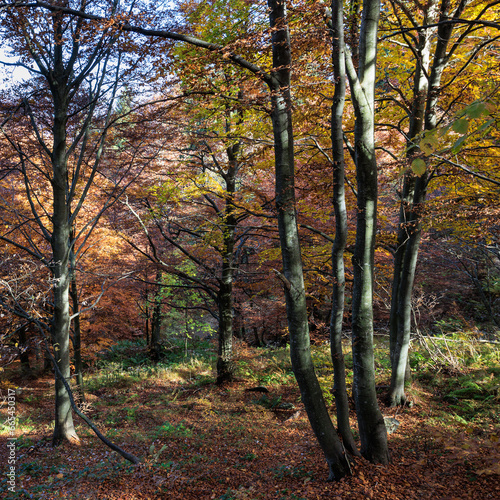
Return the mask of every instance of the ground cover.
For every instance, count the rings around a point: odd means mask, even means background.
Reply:
[[[18,389],[16,396],[16,492],[8,492],[7,475],[2,471],[0,490],[1,498],[70,499],[296,499],[477,499],[500,498],[500,424],[497,413],[500,400],[500,360],[497,345],[477,343],[470,338],[448,336],[446,341],[438,339],[414,342],[411,358],[414,380],[407,390],[413,404],[397,410],[382,407],[385,416],[400,422],[389,438],[392,461],[388,467],[375,466],[359,459],[353,466],[353,476],[336,483],[326,483],[327,468],[308,423],[292,373],[286,348],[266,349],[237,345],[238,381],[222,387],[214,385],[214,360],[207,342],[193,341],[188,350],[183,343],[167,345],[164,361],[151,367],[142,343],[125,342],[108,351],[86,380],[87,398],[83,408],[106,436],[142,460],[135,467],[104,446],[82,422],[77,428],[82,445],[51,448],[50,439],[53,408],[53,378],[46,376],[31,380],[21,379],[16,365],[5,372],[1,384],[2,400],[10,386]],[[333,384],[327,345],[314,347],[315,364],[333,415],[336,411],[328,389]],[[377,381],[381,399],[390,378],[385,337],[379,336],[376,353]],[[6,444],[8,434],[6,401],[0,407],[0,439]],[[9,450],[3,443],[0,447],[0,463],[7,464]],[[348,373],[352,366],[347,352]]]

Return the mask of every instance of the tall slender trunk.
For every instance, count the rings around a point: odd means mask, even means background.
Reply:
[[[416,188],[416,177],[411,171],[404,174],[401,194],[397,240],[394,261],[394,271],[392,287],[390,319],[390,341],[391,383],[388,395],[388,402],[390,406],[396,406],[405,403],[404,385],[409,375],[408,358],[411,326],[411,300],[418,248],[416,229],[412,214],[413,199],[421,191],[422,183]],[[413,87],[413,99],[409,123],[407,147],[407,157],[410,162],[418,149],[415,140],[424,128],[425,111],[428,88],[428,77],[431,43],[431,36],[435,29],[427,29],[418,33],[418,44],[416,48],[417,55]],[[434,13],[438,0],[435,0],[428,5],[424,18],[424,23],[432,23],[434,19]]]
[[[150,301],[149,292],[149,288],[148,284],[149,280],[148,272],[146,271],[145,275],[145,279],[144,300],[144,308],[145,324],[144,326],[145,330],[146,342],[146,346],[149,347],[150,345],[150,325],[151,321],[150,314],[150,308],[149,299]]]
[[[292,367],[300,389],[303,402],[313,430],[323,451],[330,470],[329,480],[339,479],[349,474],[349,464],[327,410],[319,383],[315,374],[310,351],[310,343],[303,272],[296,215],[294,176],[293,134],[290,89],[291,57],[289,36],[286,20],[286,2],[278,0],[269,0],[274,72],[270,85],[272,108],[272,120],[275,148],[276,188],[276,202],[278,217],[278,223],[284,276],[280,276],[284,284],[289,332]]]
[[[52,318],[54,356],[62,375],[69,384],[70,380],[70,319],[69,290],[71,278],[69,263],[71,247],[71,230],[69,220],[69,206],[67,198],[68,186],[68,179],[66,149],[66,125],[68,113],[68,98],[61,71],[58,75],[62,86],[52,88],[54,101],[53,148],[51,161],[53,169],[52,189],[53,195],[52,235],[51,239],[54,313]],[[63,383],[56,374],[55,390],[56,394],[55,403],[55,425],[53,437],[53,444],[58,444],[64,440],[79,442],[74,426],[69,395]],[[56,69],[61,70],[57,65],[58,57],[63,58],[56,45]]]
[[[157,269],[156,280],[156,290],[154,296],[151,333],[150,350],[151,359],[156,362],[159,361],[161,353],[160,352],[161,325],[162,321],[162,295],[163,291],[162,282],[162,272]]]
[[[407,378],[408,354],[411,330],[411,301],[421,236],[423,208],[426,200],[427,188],[430,176],[428,171],[416,179],[412,172],[405,174],[401,200],[397,246],[395,256],[393,285],[391,301],[390,332],[391,383],[388,395],[388,404],[395,406],[404,404],[406,400],[404,385]],[[436,110],[440,92],[441,76],[448,61],[447,48],[453,29],[452,23],[439,25],[436,38],[434,28],[419,32],[419,44],[416,50],[420,57],[417,59],[414,82],[414,99],[410,119],[410,126],[408,134],[407,155],[409,162],[419,150],[416,140],[423,130],[433,130],[437,125]],[[435,22],[438,12],[438,0],[428,4],[424,22],[430,24]],[[450,6],[449,0],[442,0],[439,9],[439,21],[450,19],[448,13]],[[460,0],[453,17],[458,19],[467,4],[467,0]],[[430,45],[433,40],[437,40],[429,73],[431,49]]]
[[[378,404],[375,386],[375,377],[373,343],[373,290],[374,256],[377,216],[377,206],[378,188],[374,138],[374,96],[376,76],[377,33],[380,8],[380,0],[364,0],[363,5],[360,33],[358,71],[354,67],[352,57],[346,57],[346,66],[355,112],[355,136],[354,141],[357,182],[357,217],[355,249],[352,261],[354,277],[352,307],[353,390],[361,442],[361,454],[373,463],[389,463],[386,426]]]
[[[226,189],[226,196],[224,210],[222,214],[223,239],[222,262],[222,273],[218,295],[219,317],[217,375],[217,384],[234,379],[235,367],[233,359],[233,288],[235,232],[237,221],[235,216],[234,197],[236,189],[237,156],[239,147],[238,143],[226,149],[229,162],[228,169],[225,175]]]
[[[345,56],[343,0],[333,0],[331,4],[332,16],[331,26],[332,38],[332,62],[335,80],[335,89],[331,113],[331,131],[333,174],[333,201],[335,216],[335,238],[332,249],[333,289],[333,294],[330,330],[330,339],[334,376],[333,392],[336,404],[337,424],[344,445],[347,451],[354,455],[360,455],[351,430],[349,419],[349,408],[346,383],[344,357],[342,347],[342,331],[345,296],[345,280],[344,253],[347,241],[347,215],[345,197],[345,169],[342,118],[343,118],[346,90]]]
[[[86,137],[97,102],[94,96],[102,97],[105,92],[103,85],[110,49],[115,39],[109,37],[108,30],[93,32],[95,40],[82,35],[82,30],[87,30],[84,19],[56,10],[46,17],[36,18],[37,30],[32,30],[32,15],[17,10],[12,19],[15,25],[12,29],[15,38],[21,40],[26,56],[31,58],[33,73],[44,78],[50,92],[53,108],[40,118],[40,128],[26,98],[25,110],[33,129],[32,135],[37,140],[42,157],[40,168],[49,155],[51,171],[43,173],[37,168],[39,174],[51,179],[52,212],[45,206],[40,206],[41,200],[34,192],[35,184],[25,171],[25,187],[34,221],[52,249],[50,257],[39,255],[40,260],[47,263],[51,273],[52,298],[50,328],[53,356],[50,356],[50,346],[46,345],[48,357],[55,363],[55,424],[52,442],[56,445],[65,440],[75,443],[79,441],[74,427],[69,394],[70,366],[70,289],[72,276],[70,263],[72,248],[71,224],[82,206],[96,175],[106,135],[102,133],[99,146],[95,151],[95,161],[79,195],[82,178],[81,168],[85,160]],[[46,137],[44,119],[52,116],[52,138]],[[70,156],[77,159],[71,166],[71,175],[68,174],[68,160]],[[67,127],[71,116],[72,141],[68,139]],[[44,43],[39,43],[38,29],[45,33]],[[91,99],[85,105],[82,99],[87,90]],[[77,195],[79,199],[73,214],[71,205]],[[44,96],[44,84],[40,88],[40,96]],[[88,88],[82,89],[84,80],[88,83]],[[78,120],[83,128],[78,129]],[[109,124],[109,119],[105,125],[105,131]],[[81,4],[84,11],[86,2]],[[80,155],[75,153],[80,147]],[[107,112],[111,112],[111,103]]]

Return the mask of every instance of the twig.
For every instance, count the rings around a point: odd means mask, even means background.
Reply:
[[[118,453],[127,460],[136,465],[140,463],[140,459],[133,455],[128,453],[115,444],[113,443],[104,436],[91,421],[90,419],[81,412],[76,405],[74,400],[72,391],[68,383],[62,374],[53,355],[50,351],[45,333],[39,325],[39,329],[45,341],[45,346],[54,367],[56,375],[62,382],[69,396],[71,407],[80,418],[86,422],[88,426],[92,429],[99,439],[114,451]]]

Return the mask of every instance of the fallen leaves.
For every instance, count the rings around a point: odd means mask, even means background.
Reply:
[[[500,488],[496,479],[500,473],[499,428],[494,422],[481,430],[469,423],[442,421],[434,417],[443,409],[443,402],[434,398],[431,392],[421,391],[419,404],[398,412],[399,427],[389,438],[392,462],[388,467],[372,465],[363,459],[355,459],[353,476],[334,483],[327,483],[327,466],[312,433],[295,384],[269,385],[269,400],[292,402],[296,408],[283,417],[284,410],[259,405],[259,395],[244,389],[255,386],[243,381],[220,388],[210,384],[197,387],[195,379],[180,386],[178,382],[145,379],[128,392],[111,387],[106,390],[106,397],[95,401],[96,411],[103,433],[116,432],[116,441],[144,459],[140,466],[124,465],[121,459],[80,428],[81,447],[54,448],[34,445],[48,431],[34,424],[38,431],[29,436],[31,453],[19,453],[18,478],[24,489],[43,498],[131,500],[147,499],[220,500],[322,499],[367,500],[464,500],[500,498]],[[42,397],[38,403],[20,402],[21,415],[29,414],[37,422],[46,422],[52,413],[51,398]],[[33,382],[40,394],[47,389],[46,380]],[[107,417],[123,416],[119,423],[106,424]],[[244,356],[255,356],[250,348]],[[0,446],[0,461],[5,452]]]

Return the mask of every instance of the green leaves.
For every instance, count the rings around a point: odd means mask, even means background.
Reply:
[[[465,146],[472,136],[482,136],[489,131],[496,121],[491,115],[496,111],[497,107],[495,103],[491,101],[476,101],[458,112],[455,116],[455,118],[445,125],[432,130],[426,130],[416,138],[410,148],[416,154],[411,163],[411,169],[415,175],[420,176],[424,175],[432,156],[448,153],[455,155]],[[420,149],[420,153],[416,152]]]
[[[477,119],[483,116],[489,116],[491,112],[493,112],[495,108],[494,104],[490,102],[484,101],[477,101],[468,106],[464,111],[467,116],[472,119]]]
[[[486,133],[493,124],[495,120],[491,118],[481,123],[479,127],[475,128],[473,126],[477,120],[483,120],[491,115],[496,109],[495,103],[488,101],[476,101],[466,107],[457,114],[455,119],[449,124],[443,128],[441,133],[443,136],[451,132],[460,135],[454,141],[449,150],[452,154],[457,154],[466,143],[467,140],[473,135]]]
[[[412,161],[411,166],[412,171],[418,176],[422,176],[426,171],[426,162],[421,158],[417,158]]]
[[[467,133],[469,128],[469,120],[466,118],[461,118],[452,123],[452,130],[457,133],[463,135]]]
[[[432,133],[426,132],[423,137],[418,146],[425,155],[430,155],[439,147],[439,142],[437,137],[435,131],[430,131]]]

